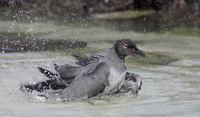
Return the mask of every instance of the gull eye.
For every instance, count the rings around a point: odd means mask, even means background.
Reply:
[[[128,48],[128,46],[129,45],[125,44],[124,43],[123,48]]]

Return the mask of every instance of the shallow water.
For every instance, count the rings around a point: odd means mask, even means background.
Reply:
[[[32,83],[38,81],[45,79],[45,77],[39,73],[36,69],[37,65],[51,69],[53,63],[63,64],[69,62],[75,62],[71,57],[65,56],[59,53],[49,52],[43,52],[37,53],[33,52],[31,53],[20,53],[0,54],[0,75],[1,73],[0,86],[1,91],[0,94],[0,117],[9,117],[13,116],[18,117],[41,117],[47,116],[49,117],[62,116],[91,117],[95,116],[99,117],[106,116],[115,116],[119,117],[130,116],[142,116],[147,117],[151,116],[153,117],[158,116],[191,117],[198,117],[200,114],[200,85],[199,87],[200,79],[200,72],[199,74],[200,67],[198,63],[200,63],[200,59],[195,59],[180,60],[171,64],[167,66],[157,65],[145,67],[146,66],[132,66],[129,70],[139,73],[143,78],[143,85],[142,90],[137,97],[127,96],[111,97],[107,97],[100,99],[92,99],[74,102],[62,103],[56,102],[46,102],[42,100],[28,96],[22,93],[19,89],[19,85],[26,82]],[[193,65],[197,65],[197,67],[192,67]]]
[[[109,116],[122,117],[131,117],[129,116],[140,117],[200,117],[200,52],[199,37],[192,37],[163,34],[153,34],[155,33],[142,34],[129,31],[125,32],[113,31],[100,28],[90,29],[85,30],[84,28],[73,32],[73,30],[67,30],[66,27],[56,28],[58,30],[53,33],[42,36],[46,38],[53,37],[51,38],[68,36],[73,39],[89,40],[88,47],[99,48],[103,48],[108,47],[112,44],[102,41],[107,39],[112,40],[125,36],[137,41],[142,41],[143,43],[139,44],[139,47],[147,52],[157,52],[169,55],[177,58],[178,60],[166,65],[154,65],[156,64],[140,65],[128,64],[128,70],[138,73],[143,79],[143,86],[138,96],[134,97],[129,95],[97,98],[72,102],[51,102],[45,101],[36,97],[32,97],[21,92],[19,89],[20,84],[37,82],[46,79],[43,75],[38,72],[36,68],[40,66],[53,70],[53,63],[61,64],[74,62],[73,58],[64,54],[63,52],[40,52],[18,53],[0,53],[0,117],[58,117],[56,116],[63,117],[69,116],[80,117],[105,117]],[[72,36],[76,34],[76,38]]]

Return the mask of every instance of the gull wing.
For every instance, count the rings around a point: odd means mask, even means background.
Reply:
[[[59,66],[56,64],[53,65],[56,67],[54,67],[57,73],[61,79],[67,81],[69,83],[71,83],[72,79],[73,81],[74,79],[78,74],[81,69],[81,67],[76,67],[69,64],[67,64]]]
[[[81,66],[85,66],[89,64],[90,62],[90,58],[88,57],[82,57],[78,55],[72,55],[76,60],[76,64]]]
[[[137,94],[140,89],[141,91],[142,83],[142,79],[138,74],[134,73],[127,72],[126,75],[125,80],[123,84],[118,93],[126,93],[131,92],[133,94]]]
[[[95,69],[91,70],[91,72],[89,68],[91,67],[90,65],[85,67],[83,71],[81,71],[81,72],[70,85],[70,86],[59,92],[54,93],[54,92],[49,95],[49,98],[59,98],[63,100],[64,100],[83,99],[98,95],[99,93],[103,92],[103,91],[108,84],[108,78],[110,74],[110,69],[108,65],[104,62],[101,62],[96,65]]]

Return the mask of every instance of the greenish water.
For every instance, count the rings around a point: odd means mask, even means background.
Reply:
[[[1,21],[0,24],[1,28],[0,29],[1,32],[32,34],[37,37],[51,39],[71,39],[85,41],[89,42],[87,48],[83,49],[76,49],[48,51],[20,53],[0,53],[0,117],[45,117],[43,116],[53,117],[57,116],[62,117],[70,116],[79,117],[105,117],[109,116],[122,117],[128,117],[132,116],[137,117],[159,117],[163,116],[170,117],[199,117],[200,113],[200,50],[200,37],[193,35],[172,34],[168,32],[160,33],[140,33],[129,30],[130,31],[124,31],[114,30],[107,28],[94,26],[90,26],[83,24],[80,26],[71,24],[67,25],[57,25],[52,22],[27,24],[23,23],[19,23],[5,22]],[[19,89],[20,84],[29,82],[30,83],[40,81],[46,78],[35,69],[40,66],[53,70],[53,63],[61,64],[70,63],[74,63],[74,59],[68,53],[74,53],[83,55],[87,55],[91,52],[98,51],[105,48],[111,47],[114,41],[121,38],[130,38],[137,43],[138,47],[145,51],[147,54],[147,58],[133,57],[127,57],[126,62],[129,71],[138,73],[143,79],[143,86],[141,91],[137,97],[126,95],[124,96],[96,98],[80,101],[63,103],[59,102],[46,102],[36,97],[31,97],[22,93]]]

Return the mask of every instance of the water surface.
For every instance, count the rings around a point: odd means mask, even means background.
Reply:
[[[59,116],[60,117],[72,116],[77,117],[105,117],[109,116],[122,117],[128,117],[132,116],[137,117],[159,117],[163,116],[170,117],[200,117],[200,52],[199,37],[180,36],[176,35],[148,33],[144,34],[128,31],[122,32],[104,29],[102,28],[95,28],[89,29],[79,28],[75,31],[76,28],[68,29],[65,27],[57,27],[55,32],[41,36],[46,38],[67,37],[71,34],[71,38],[80,40],[89,41],[88,46],[91,48],[103,48],[110,47],[113,41],[122,37],[129,37],[136,41],[141,41],[138,46],[147,52],[152,52],[161,53],[178,59],[166,65],[158,64],[139,64],[127,63],[128,69],[130,71],[138,73],[143,79],[143,84],[142,89],[138,96],[131,96],[127,95],[123,96],[117,96],[100,98],[71,102],[51,102],[45,101],[36,97],[32,97],[21,92],[19,89],[20,84],[40,81],[46,79],[43,75],[38,72],[36,68],[39,66],[44,67],[53,71],[53,63],[61,64],[74,62],[73,58],[60,51],[47,52],[10,53],[0,53],[0,117],[55,117]]]

